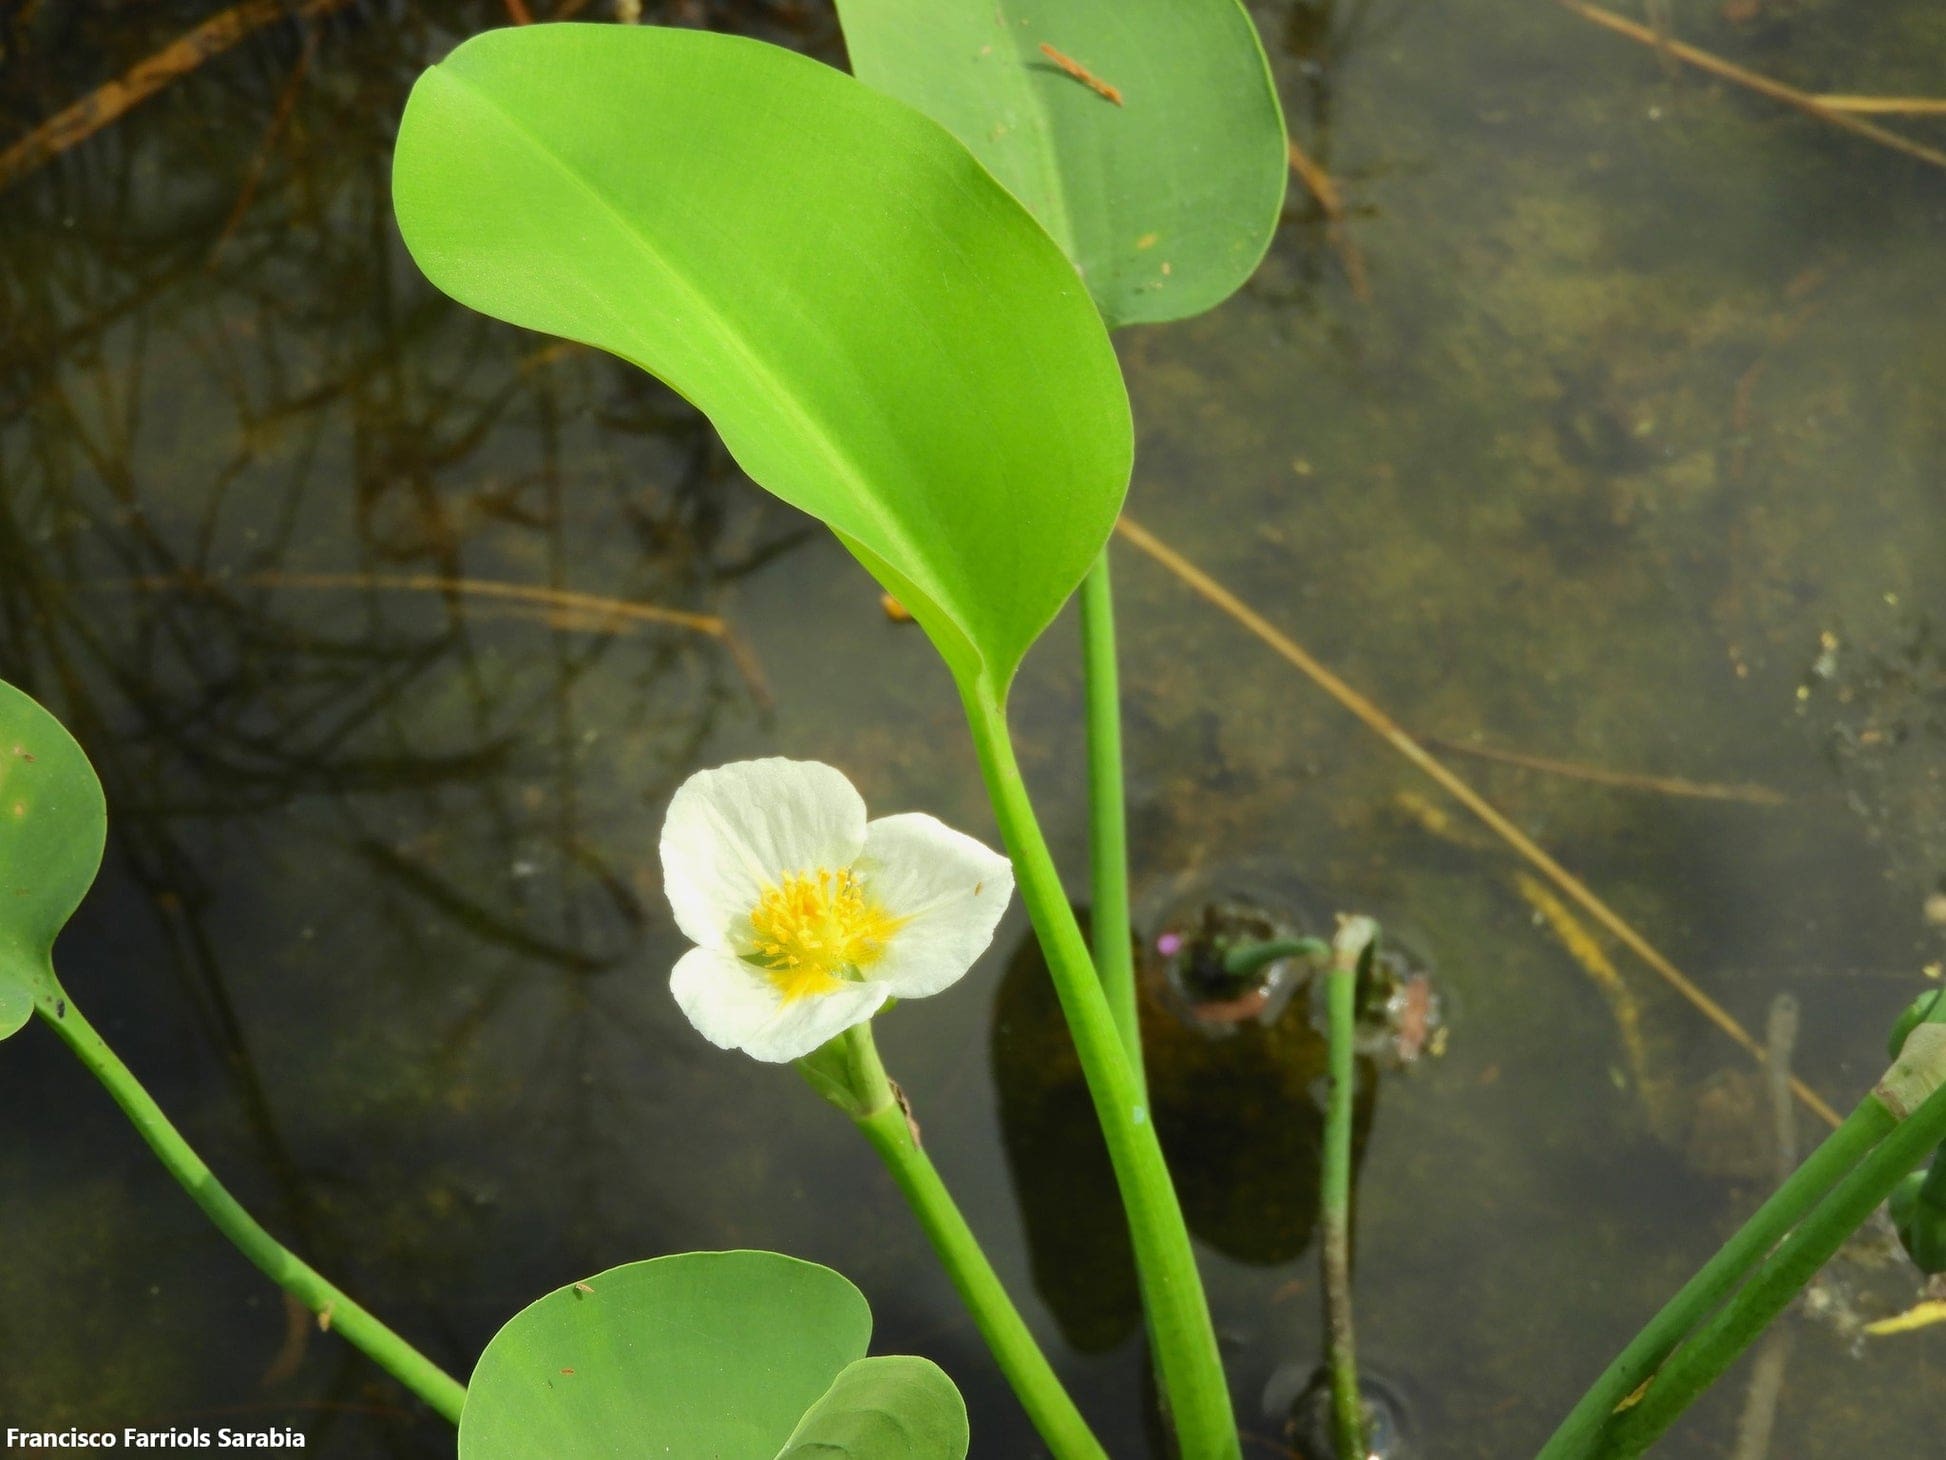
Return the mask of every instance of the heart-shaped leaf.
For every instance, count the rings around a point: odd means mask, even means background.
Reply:
[[[50,960],[53,943],[92,885],[102,860],[106,831],[106,807],[101,785],[85,753],[55,718],[22,690],[0,681],[0,1039],[14,1033],[30,1018],[36,999],[49,1002],[59,996]]]
[[[847,1367],[801,1421],[776,1460],[963,1460],[970,1442],[965,1401],[949,1377],[928,1359],[909,1356],[881,1356],[859,1360]]]
[[[665,1455],[723,1460],[773,1460],[806,1414],[867,1347],[872,1323],[866,1300],[848,1280],[827,1268],[766,1251],[682,1254],[624,1265],[549,1294],[515,1315],[489,1343],[473,1373],[460,1421],[460,1460],[532,1460],[538,1456],[603,1460]]]
[[[959,137],[1034,213],[1074,260],[1110,327],[1188,317],[1210,308],[1238,289],[1264,255],[1281,211],[1288,169],[1282,113],[1255,26],[1237,0],[837,0],[854,72],[864,81],[923,110]]]
[[[419,79],[406,109],[395,158],[394,205],[410,252],[436,285],[474,309],[609,350],[662,378],[706,412],[739,462],[762,486],[827,522],[926,626],[961,681],[1003,686],[1105,542],[1127,486],[1133,443],[1126,393],[1101,320],[1060,249],[960,143],[918,112],[818,62],[761,43],[718,34],[628,26],[537,25],[480,34]]]

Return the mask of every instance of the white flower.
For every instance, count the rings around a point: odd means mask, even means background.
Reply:
[[[671,801],[660,843],[665,888],[679,929],[697,946],[682,957],[672,974],[672,992],[687,1017],[709,1041],[774,1063],[797,1059],[871,1016],[891,997],[913,998],[940,992],[958,980],[990,942],[1013,889],[1008,859],[925,814],[894,815],[867,822],[863,799],[842,773],[821,763],[772,758],[734,763],[690,776]]]

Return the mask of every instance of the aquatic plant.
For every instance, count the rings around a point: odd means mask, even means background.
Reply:
[[[844,0],[859,81],[756,43],[685,32],[549,26],[476,38],[421,80],[400,135],[396,184],[401,228],[426,273],[458,298],[500,317],[607,349],[666,380],[706,410],[752,478],[822,521],[920,621],[954,675],[1011,862],[925,816],[868,821],[858,793],[831,767],[767,759],[701,772],[670,801],[663,837],[664,887],[692,949],[672,976],[677,1003],[711,1042],[798,1068],[883,1156],[1049,1446],[1061,1457],[1101,1453],[918,1143],[908,1102],[880,1065],[869,1022],[891,1000],[943,991],[984,951],[1017,876],[1055,979],[1127,1208],[1170,1425],[1193,1460],[1240,1453],[1210,1317],[1144,1093],[1128,942],[1112,619],[1104,547],[1128,480],[1132,428],[1106,328],[1178,317],[1218,302],[1251,271],[1282,197],[1281,125],[1253,32],[1236,4],[1037,6],[1063,33],[1036,40],[1007,4],[949,7],[921,28],[911,8]],[[965,1411],[946,1376],[922,1359],[867,1356],[864,1299],[834,1273],[770,1253],[683,1254],[614,1269],[552,1293],[514,1318],[486,1349],[467,1391],[278,1244],[228,1196],[73,1008],[53,973],[50,949],[99,863],[106,809],[85,758],[44,712],[10,688],[0,695],[0,879],[24,889],[0,910],[0,1036],[39,1012],[101,1078],[198,1203],[264,1270],[451,1419],[468,1457],[595,1453],[621,1435],[683,1454],[957,1456],[967,1449]],[[1590,1390],[1545,1454],[1636,1454],[1714,1378],[1888,1192],[1897,1191],[1907,1245],[1931,1264],[1938,1176],[1908,1174],[1946,1134],[1937,1001],[1900,1030],[1886,1080]],[[1013,756],[1006,695],[1023,656],[1077,587],[1084,595],[1097,934],[1091,955],[1068,905]],[[1339,930],[1325,984],[1331,1076],[1321,1198],[1334,1442],[1341,1455],[1366,1449],[1350,1317],[1352,1047],[1358,985],[1377,927],[1355,918]],[[1311,939],[1223,950],[1231,974],[1318,948]]]

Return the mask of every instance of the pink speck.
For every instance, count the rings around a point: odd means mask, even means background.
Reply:
[[[1181,934],[1174,932],[1168,932],[1159,936],[1156,941],[1157,952],[1166,957],[1172,957],[1179,953],[1184,945],[1185,940]]]

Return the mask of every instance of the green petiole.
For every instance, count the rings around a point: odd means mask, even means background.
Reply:
[[[986,680],[962,685],[965,710],[1003,839],[1014,862],[1022,896],[1046,956],[1104,1136],[1126,1212],[1160,1377],[1184,1460],[1239,1460],[1240,1443],[1209,1312],[1184,1220],[1147,1104],[1024,786],[1007,728],[1003,693]]]
[[[264,1273],[455,1426],[467,1393],[461,1384],[272,1237],[218,1181],[123,1062],[113,1052],[49,975],[45,992],[37,998],[36,1010],[110,1093],[163,1164],[222,1233]]]
[[[1108,548],[1105,544],[1080,589],[1088,764],[1093,941],[1094,963],[1137,1081],[1143,1080],[1143,1061],[1132,953],[1125,804],[1116,638]]]

